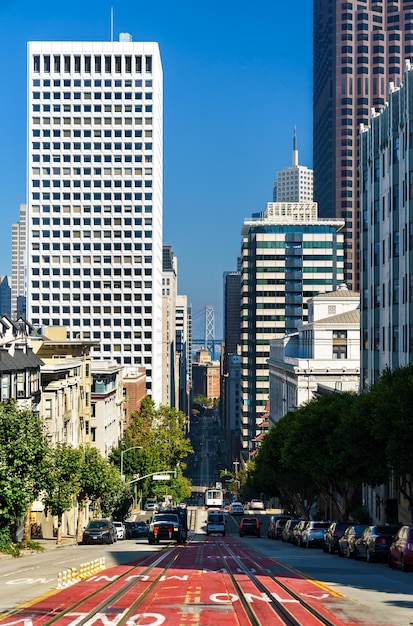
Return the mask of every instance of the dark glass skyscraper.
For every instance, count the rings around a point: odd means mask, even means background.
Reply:
[[[389,85],[392,81],[396,86],[400,83],[406,58],[413,58],[413,0],[360,0],[352,2],[341,2],[337,0],[314,0],[314,54],[313,135],[314,200],[318,203],[320,217],[337,217],[345,220],[344,241],[345,264],[344,269],[344,278],[349,288],[359,290],[359,229],[360,225],[358,191],[358,137],[360,122],[368,125],[371,108],[380,109],[388,99]]]

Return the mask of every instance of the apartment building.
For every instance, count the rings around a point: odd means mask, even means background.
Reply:
[[[29,321],[36,327],[66,326],[69,339],[81,338],[93,342],[93,358],[115,361],[120,365],[146,368],[147,393],[159,404],[162,392],[162,107],[162,69],[158,44],[151,42],[132,42],[130,37],[125,36],[118,42],[29,42],[28,47],[27,271],[27,313]]]

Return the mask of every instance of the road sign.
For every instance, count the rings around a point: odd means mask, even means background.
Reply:
[[[153,480],[170,480],[170,474],[154,474],[152,477]]]

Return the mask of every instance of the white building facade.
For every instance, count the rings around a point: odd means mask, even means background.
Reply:
[[[292,157],[292,164],[284,169],[278,171],[273,186],[273,198],[274,202],[300,202],[313,201],[313,171],[307,167],[298,164],[298,150],[296,132],[294,128],[294,133]]]
[[[158,404],[161,400],[162,312],[162,72],[158,43],[115,42],[32,42],[28,44],[27,296],[27,317],[34,326],[66,326],[69,340],[79,337],[99,343],[92,357],[145,368],[147,376],[147,391]]]
[[[308,301],[308,323],[299,327],[297,333],[272,340],[270,344],[269,372],[270,382],[270,423],[274,423],[289,411],[311,400],[315,394],[338,391],[358,391],[360,382],[360,295],[356,292],[349,291],[345,285],[341,285],[337,290],[315,296]]]

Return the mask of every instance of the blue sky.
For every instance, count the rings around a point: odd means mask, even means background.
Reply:
[[[164,242],[171,245],[178,260],[179,292],[187,294],[195,316],[206,305],[215,305],[218,327],[222,318],[222,276],[224,271],[234,270],[240,249],[240,232],[244,219],[261,210],[272,197],[272,184],[276,171],[291,163],[293,127],[297,127],[300,164],[312,166],[312,0],[285,2],[278,0],[258,0],[254,3],[231,0],[210,0],[206,3],[183,0],[152,0],[145,2],[134,0],[35,0],[0,0],[0,46],[2,62],[2,95],[0,99],[1,139],[0,162],[0,207],[2,219],[0,234],[0,274],[11,274],[11,223],[18,221],[19,204],[26,200],[26,43],[31,40],[110,40],[111,6],[114,13],[114,40],[120,32],[131,32],[134,41],[159,41],[164,75]]]

